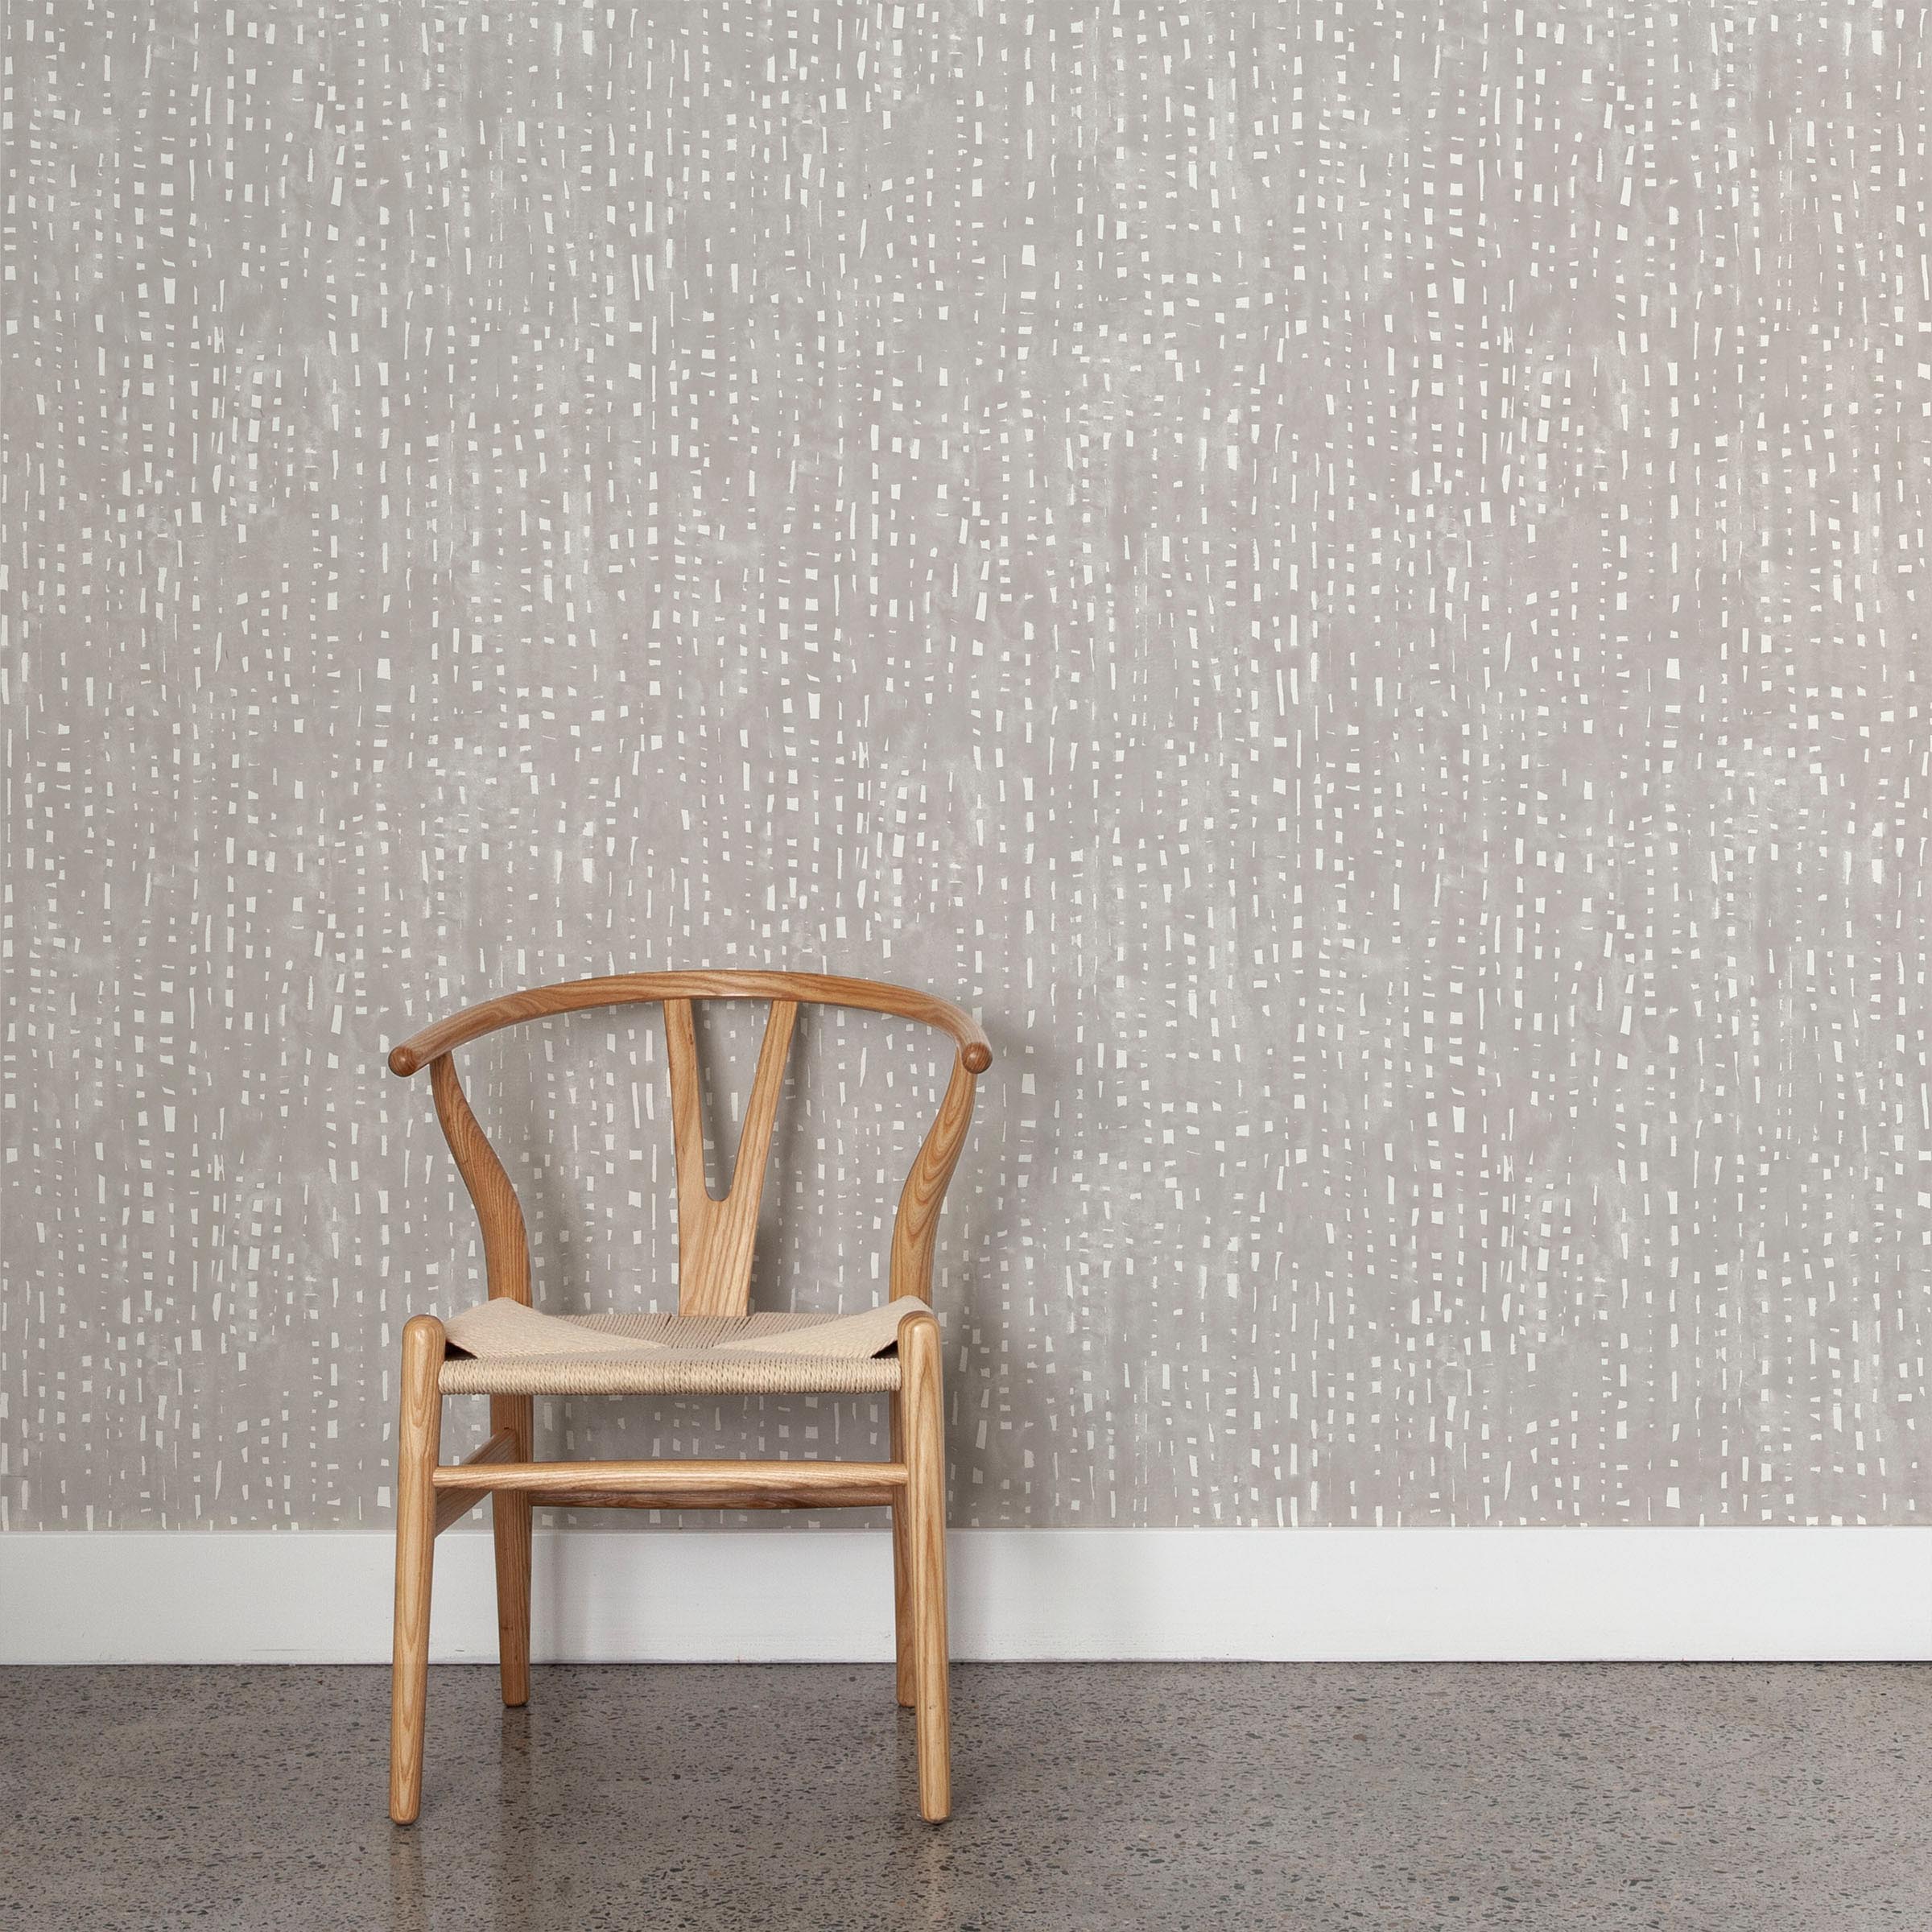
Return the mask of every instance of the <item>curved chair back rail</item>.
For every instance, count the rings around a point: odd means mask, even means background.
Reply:
[[[724,970],[605,976],[516,992],[465,1009],[428,1027],[391,1051],[389,1066],[405,1078],[428,1065],[438,1117],[479,1216],[490,1297],[531,1302],[527,1232],[515,1188],[467,1102],[451,1056],[456,1047],[513,1025],[563,1013],[620,1005],[659,1002],[664,1007],[679,1216],[679,1314],[701,1316],[743,1315],[748,1308],[749,1277],[769,1148],[799,1004],[835,1005],[909,1018],[946,1031],[959,1048],[947,1089],[901,1192],[890,1249],[890,1297],[928,1299],[939,1212],[970,1125],[976,1075],[991,1064],[990,1046],[976,1021],[950,1001],[883,982],[801,973]],[[702,1100],[697,1069],[692,1001],[708,999],[765,1000],[770,1006],[728,1193],[714,1197],[704,1182]]]
[[[800,973],[725,969],[596,977],[515,992],[464,1009],[430,1026],[390,1051],[390,1071],[407,1078],[440,1055],[510,1025],[561,1013],[618,1005],[714,999],[752,1000],[841,1005],[909,1018],[944,1030],[955,1039],[970,1072],[984,1072],[992,1063],[989,1044],[979,1023],[955,1004],[923,993],[870,980]]]

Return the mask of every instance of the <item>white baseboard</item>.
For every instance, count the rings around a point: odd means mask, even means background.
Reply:
[[[1932,1658],[1932,1534],[1911,1528],[957,1531],[951,1538],[952,1651],[957,1659],[1244,1659],[1294,1661],[1797,1660]],[[392,1545],[374,1534],[18,1533],[0,1538],[0,1663],[376,1662],[388,1657]],[[889,1541],[884,1531],[775,1534],[539,1532],[535,1573],[535,1653],[546,1661],[874,1661],[892,1654]],[[450,1662],[494,1658],[493,1586],[489,1537],[458,1530],[437,1543],[432,1654]]]

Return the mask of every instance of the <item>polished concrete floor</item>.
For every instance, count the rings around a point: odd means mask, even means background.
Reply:
[[[425,1810],[414,1830],[394,1829],[383,1815],[387,1674],[363,1667],[0,1670],[0,1923],[16,1932],[308,1931],[452,1932],[766,1928],[1302,1929],[1389,1932],[1468,1927],[1834,1932],[1932,1926],[1932,1671],[1907,1666],[960,1666],[954,1671],[956,1816],[936,1829],[915,1814],[911,1726],[879,1666],[542,1669],[528,1709],[503,1712],[490,1670],[434,1670]]]

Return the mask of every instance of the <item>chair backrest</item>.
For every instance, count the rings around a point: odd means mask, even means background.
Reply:
[[[770,1143],[799,1005],[832,1005],[885,1013],[931,1025],[950,1034],[958,1048],[948,1086],[906,1181],[895,1217],[890,1259],[890,1296],[928,1298],[939,1212],[971,1121],[976,1076],[990,1065],[990,1048],[979,1023],[952,1002],[881,982],[799,973],[729,970],[613,976],[525,990],[473,1006],[428,1027],[390,1051],[390,1068],[405,1078],[428,1066],[439,1120],[480,1218],[489,1294],[530,1303],[528,1234],[514,1186],[467,1102],[451,1056],[458,1046],[508,1026],[560,1013],[617,1005],[653,1002],[663,1005],[669,1067],[678,1210],[679,1312],[687,1316],[736,1315],[747,1312],[753,1255]],[[714,999],[767,1001],[769,1012],[729,1190],[721,1198],[709,1193],[704,1171],[703,1105],[697,1067],[693,1001]]]

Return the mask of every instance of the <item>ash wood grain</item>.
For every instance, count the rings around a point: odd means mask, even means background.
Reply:
[[[939,1327],[930,1313],[908,1316],[898,1331],[904,1377],[897,1400],[902,1413],[906,1480],[904,1494],[912,1604],[912,1636],[920,1813],[928,1822],[942,1822],[950,1814],[951,1803],[943,1413]]]
[[[691,1002],[679,998],[663,1003],[669,1067],[679,1220],[679,1314],[691,1317],[742,1315],[749,1308],[749,1280],[770,1146],[798,1009],[795,1001],[771,1001],[728,1191],[722,1198],[710,1194],[705,1177],[702,1095],[698,1071]]]
[[[499,1637],[499,1669],[502,1699],[506,1707],[514,1707],[527,1703],[530,1692],[530,1649],[533,1505],[527,1495],[505,1491],[492,1496],[492,1525]],[[499,1396],[490,1398],[493,1429],[511,1439],[512,1449],[506,1460],[528,1462],[533,1452],[534,1402],[530,1397]]]
[[[504,1026],[555,1014],[614,1005],[706,998],[752,999],[849,1006],[903,1017],[937,1027],[952,1036],[970,1072],[984,1072],[991,1063],[990,1045],[977,1022],[953,1003],[911,989],[869,980],[803,973],[724,969],[603,976],[511,993],[464,1009],[420,1031],[390,1051],[388,1064],[397,1075],[409,1076],[437,1057]]]
[[[946,1572],[944,1425],[938,1323],[923,1309],[899,1324],[903,1385],[892,1399],[892,1459],[886,1463],[710,1462],[540,1463],[534,1460],[532,1398],[493,1397],[491,1440],[464,1464],[438,1467],[444,1330],[426,1316],[405,1327],[397,1473],[398,1541],[391,1738],[391,1817],[414,1820],[420,1800],[432,1552],[435,1534],[488,1496],[492,1500],[503,1701],[518,1705],[528,1697],[531,1514],[536,1506],[698,1509],[889,1507],[892,1509],[897,1697],[915,1711],[921,1814],[937,1823],[951,1811]],[[688,1316],[745,1313],[766,1167],[799,1006],[833,1003],[907,1018],[943,1030],[958,1046],[939,1110],[911,1165],[895,1213],[890,1257],[890,1294],[929,1299],[939,1215],[972,1121],[976,1076],[990,1065],[990,1049],[977,1022],[952,1003],[881,982],[814,975],[723,971],[609,976],[506,995],[437,1022],[392,1051],[390,1066],[403,1076],[429,1066],[437,1115],[480,1219],[489,1294],[531,1302],[528,1234],[514,1187],[467,1101],[451,1055],[459,1046],[513,1024],[563,1013],[654,1000],[664,1005],[679,1209],[679,1312]],[[703,1111],[692,1002],[710,998],[766,1000],[770,1009],[727,1192],[714,1197],[704,1181]]]
[[[906,1466],[897,1463],[748,1461],[696,1459],[682,1461],[597,1461],[448,1465],[434,1469],[431,1480],[437,1489],[544,1492],[587,1488],[613,1495],[644,1493],[688,1497],[720,1491],[766,1498],[766,1506],[818,1506],[844,1489],[865,1488],[870,1501],[884,1502],[907,1480]],[[720,1506],[682,1503],[655,1506]]]
[[[512,1183],[467,1102],[451,1057],[455,1047],[509,1026],[561,1013],[621,1004],[657,1001],[664,1004],[679,1208],[679,1309],[685,1315],[744,1313],[770,1143],[799,1005],[843,1004],[938,1026],[960,1043],[937,1115],[909,1171],[895,1215],[890,1257],[890,1297],[928,1299],[939,1212],[971,1125],[977,1075],[990,1064],[990,1051],[978,1023],[952,1003],[881,982],[807,974],[719,971],[611,976],[531,989],[478,1005],[429,1027],[390,1052],[390,1067],[405,1076],[428,1064],[440,1120],[480,1218],[490,1295],[531,1301],[526,1225]],[[691,1003],[698,998],[766,999],[771,1006],[728,1194],[721,1199],[710,1195],[703,1171],[703,1120]]]
[[[441,1403],[436,1378],[445,1349],[442,1323],[430,1316],[416,1316],[404,1327],[396,1465],[397,1545],[393,1636],[390,1815],[398,1824],[411,1823],[418,1815],[421,1794],[434,1543],[436,1531],[437,1497],[434,1481],[440,1444]]]
[[[432,1092],[440,1122],[478,1216],[485,1253],[489,1296],[507,1297],[528,1306],[531,1299],[527,1236],[524,1217],[513,1183],[468,1104],[451,1057],[446,1051],[431,1062]]]
[[[962,1150],[973,1113],[976,1080],[962,1056],[956,1063],[937,1115],[907,1176],[895,1216],[891,1245],[890,1275],[891,1298],[915,1297],[931,1302],[930,1286],[940,1208]]]
[[[486,1500],[487,1492],[470,1492],[455,1489],[439,1489],[434,1531],[438,1535]],[[485,1463],[514,1462],[519,1459],[518,1443],[514,1431],[500,1430],[456,1468],[469,1468]]]
[[[915,1705],[916,1681],[914,1641],[911,1521],[905,1490],[902,1488],[891,1499],[895,1650],[895,1697],[899,1706],[910,1709]],[[906,1457],[902,1405],[896,1393],[890,1405],[890,1452],[893,1461],[902,1463]]]
[[[523,1492],[537,1507],[691,1510],[819,1509],[888,1507],[902,1491],[898,1484],[857,1480],[809,1491],[781,1492],[766,1488],[741,1490],[727,1484],[694,1489],[683,1486],[662,1489],[612,1489],[576,1483],[556,1489]]]

